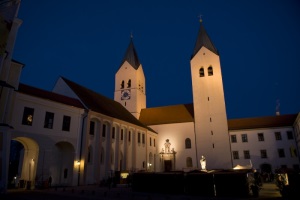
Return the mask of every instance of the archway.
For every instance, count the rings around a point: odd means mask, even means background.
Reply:
[[[74,172],[74,166],[75,150],[72,144],[71,144],[67,142],[59,142],[57,143],[56,143],[53,151],[54,153],[52,158],[52,162],[51,166],[49,170],[49,174],[52,178],[52,185],[59,185],[68,186],[72,185],[73,178]]]
[[[38,163],[39,147],[37,143],[33,139],[25,137],[17,137],[13,138],[11,142],[10,155],[9,177],[8,184],[9,187],[15,187],[22,188],[33,189],[35,185],[36,172]]]

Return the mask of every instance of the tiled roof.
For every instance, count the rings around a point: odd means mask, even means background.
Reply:
[[[139,120],[146,125],[151,125],[166,124],[175,123],[192,122],[194,121],[194,117],[193,104],[182,104],[178,105],[168,106],[143,109],[142,109]]]
[[[194,116],[193,103],[189,104],[183,104],[170,106],[158,107],[142,109],[140,117],[140,121],[144,124],[148,126],[153,125],[189,122],[194,122]],[[297,114],[290,114],[286,115],[272,116],[260,117],[248,118],[236,119],[232,119],[228,120],[228,129],[231,130],[254,129],[259,128],[269,128],[276,127],[293,126],[297,116]]]
[[[115,118],[140,126],[146,128],[151,131],[155,132],[155,131],[145,125],[137,119],[125,108],[119,103],[102,95],[91,90],[78,84],[67,79],[62,77],[62,78],[65,82],[76,94],[80,99],[87,107],[89,109],[96,112]]]
[[[297,116],[297,114],[286,114],[288,115],[268,116],[264,117],[248,118],[236,119],[232,119],[228,120],[228,126],[229,130],[237,130],[248,129],[267,128],[278,127],[293,126]]]
[[[64,104],[80,108],[84,108],[84,107],[78,99],[71,98],[66,96],[55,93],[48,91],[44,90],[34,87],[24,84],[20,83],[19,85],[18,92],[33,96],[41,98],[46,99]]]
[[[204,46],[205,47],[211,51],[218,55],[218,51],[212,42],[203,26],[202,21],[200,24],[200,28],[198,34],[196,43],[194,49],[192,57],[194,57],[201,48],[202,47]]]

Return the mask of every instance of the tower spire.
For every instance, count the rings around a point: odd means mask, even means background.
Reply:
[[[204,47],[205,47],[217,55],[218,55],[218,51],[211,40],[206,31],[203,25],[202,20],[202,15],[200,15],[199,18],[200,24],[200,28],[198,33],[196,42],[192,56],[193,58],[203,46]]]
[[[131,66],[135,69],[138,69],[140,65],[140,60],[139,62],[138,56],[133,43],[133,35],[131,32],[130,38],[130,42],[125,54],[125,55],[121,64],[122,67],[122,65],[125,61],[129,62]]]

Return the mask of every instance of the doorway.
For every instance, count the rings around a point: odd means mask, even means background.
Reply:
[[[165,172],[168,172],[172,170],[172,161],[170,160],[164,160],[164,168]]]

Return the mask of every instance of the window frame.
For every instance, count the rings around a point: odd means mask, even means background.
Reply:
[[[34,108],[26,107],[24,107],[22,121],[22,125],[32,126],[33,122],[34,114]]]
[[[70,131],[71,123],[71,116],[64,115],[63,117],[62,130],[62,131],[66,131],[69,132]]]
[[[44,128],[51,129],[53,129],[54,121],[54,114],[55,113],[46,111],[45,116],[44,124]]]

